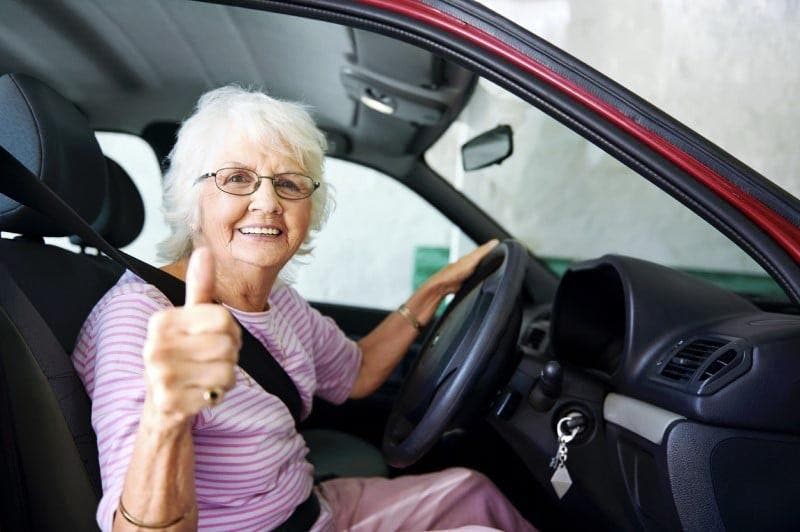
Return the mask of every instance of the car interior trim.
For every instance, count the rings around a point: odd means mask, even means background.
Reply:
[[[628,430],[658,445],[661,444],[669,426],[674,422],[685,419],[685,417],[642,401],[615,393],[609,393],[606,397],[603,404],[603,416],[605,420]]]

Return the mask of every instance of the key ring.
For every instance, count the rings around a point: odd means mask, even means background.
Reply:
[[[558,421],[557,428],[557,433],[559,440],[564,442],[562,443],[569,443],[577,434],[578,427],[573,428],[568,434],[563,427],[566,422],[569,421],[569,417],[565,417]]]
[[[569,415],[562,418],[558,421],[556,429],[559,441],[559,442],[568,443],[572,441],[577,435],[581,431],[582,427],[578,425],[574,427],[567,433],[564,429],[564,424],[571,420],[573,416]]]

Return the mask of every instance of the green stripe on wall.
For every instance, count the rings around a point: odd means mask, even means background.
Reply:
[[[678,268],[680,270],[724,288],[740,294],[752,294],[778,300],[787,300],[785,293],[770,276],[745,273],[738,273],[696,269]],[[449,249],[445,247],[423,246],[415,247],[412,290],[416,290],[421,284],[449,262]],[[553,257],[539,257],[557,276],[562,276],[573,260]]]
[[[412,284],[412,290],[415,290],[430,277],[435,273],[449,263],[449,249],[444,247],[418,246],[415,248],[414,261],[414,266]]]
[[[686,268],[675,268],[679,270],[705,280],[721,287],[740,294],[751,294],[765,296],[771,299],[787,300],[785,293],[775,281],[769,276],[744,273],[725,272]],[[547,257],[539,257],[560,278],[573,261],[568,259]]]

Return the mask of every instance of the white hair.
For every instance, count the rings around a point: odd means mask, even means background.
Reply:
[[[164,177],[163,212],[172,234],[158,245],[159,257],[170,262],[189,256],[192,251],[193,228],[199,227],[199,187],[193,186],[200,175],[217,169],[207,167],[214,154],[215,147],[224,145],[225,140],[232,137],[251,142],[267,151],[280,153],[299,165],[304,173],[323,183],[311,196],[312,210],[308,233],[296,255],[306,255],[312,251],[311,241],[315,233],[321,229],[333,207],[333,197],[323,179],[326,140],[303,105],[273,98],[259,90],[230,85],[207,92],[201,96],[193,113],[180,127],[175,145],[168,156],[169,168]]]

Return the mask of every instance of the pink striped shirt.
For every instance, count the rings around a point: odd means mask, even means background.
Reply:
[[[195,452],[195,478],[200,527],[209,530],[262,530],[274,528],[288,518],[296,506],[308,496],[313,487],[313,468],[306,460],[307,449],[286,406],[276,397],[263,390],[249,375],[237,366],[235,386],[218,407],[204,409],[196,416],[192,429]],[[92,401],[92,423],[97,436],[103,495],[96,514],[102,530],[110,530],[130,459],[145,396],[144,369],[142,354],[149,318],[154,312],[172,305],[162,293],[130,272],[126,272],[95,306],[81,330],[72,359]],[[291,377],[301,395],[304,417],[310,412],[314,395],[335,403],[342,403],[350,393],[361,363],[361,354],[356,344],[347,338],[332,320],[319,314],[292,287],[280,286],[269,297],[270,311],[251,313],[230,309],[236,318],[266,347]],[[330,530],[333,526],[329,506],[321,499],[322,512],[313,530]]]

